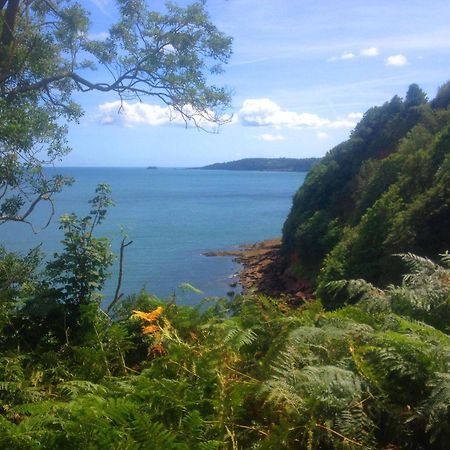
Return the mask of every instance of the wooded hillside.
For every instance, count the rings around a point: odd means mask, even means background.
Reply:
[[[202,167],[199,169],[218,170],[265,171],[298,172],[308,171],[321,160],[319,158],[302,158],[298,159],[294,158],[247,158],[240,160],[214,164]]]
[[[450,83],[441,87],[435,99],[429,103],[424,92],[416,85],[411,85],[404,100],[396,96],[383,105],[368,110],[347,141],[333,148],[308,175],[304,184],[295,195],[292,208],[284,227],[283,238],[283,251],[287,269],[292,276],[308,280],[315,285],[346,278],[364,278],[381,286],[398,280],[403,269],[392,255],[396,253],[411,251],[424,256],[435,257],[450,247],[450,112],[446,108],[450,101]]]

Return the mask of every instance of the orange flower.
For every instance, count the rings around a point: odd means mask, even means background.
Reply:
[[[156,320],[157,320],[164,310],[164,308],[160,306],[154,310],[150,312],[145,312],[136,310],[132,311],[132,317],[135,317],[140,318],[148,322],[152,322]]]
[[[156,321],[165,309],[160,306],[154,310],[150,312],[145,312],[136,310],[132,311],[132,317],[139,318],[147,322],[151,323]],[[162,329],[158,325],[152,324],[151,325],[143,326],[142,331],[143,334],[152,334],[156,336],[154,337],[159,337],[159,331]]]
[[[157,325],[147,325],[149,326],[144,326],[142,329],[143,334],[154,334],[159,331],[160,331],[160,327]]]

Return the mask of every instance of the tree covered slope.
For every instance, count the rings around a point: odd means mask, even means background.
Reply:
[[[293,158],[247,158],[239,160],[221,163],[217,163],[202,167],[199,169],[218,170],[239,170],[244,171],[248,170],[259,171],[268,171],[295,172],[308,171],[321,160],[318,158],[299,158],[301,159]]]
[[[398,279],[401,270],[392,254],[409,251],[422,255],[435,257],[450,247],[450,112],[448,108],[450,101],[450,82],[441,87],[435,99],[428,103],[425,93],[416,85],[411,85],[404,100],[397,96],[380,107],[374,107],[368,110],[347,141],[333,148],[309,174],[304,184],[295,195],[291,211],[284,225],[282,249],[288,272],[295,277],[306,279],[315,284],[324,284],[333,280],[348,278],[362,278],[383,285]]]

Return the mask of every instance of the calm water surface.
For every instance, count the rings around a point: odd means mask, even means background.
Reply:
[[[98,230],[97,235],[103,235],[113,239],[113,249],[117,252],[124,231],[134,243],[126,249],[123,289],[125,294],[137,292],[143,288],[161,297],[168,297],[182,282],[188,282],[204,292],[205,296],[224,296],[229,289],[230,279],[239,267],[228,257],[206,257],[201,254],[206,251],[235,248],[241,244],[254,242],[279,236],[290,207],[293,195],[304,181],[305,173],[247,172],[195,170],[187,169],[167,169],[147,170],[143,168],[64,168],[57,171],[75,177],[77,182],[56,197],[56,217],[64,213],[88,214],[89,209],[88,200],[92,197],[97,183],[107,183],[111,185],[115,207],[110,209],[107,220]],[[0,240],[8,249],[22,251],[40,243],[47,254],[59,250],[62,236],[56,218],[48,228],[34,236],[27,226],[20,224],[10,224],[0,227]],[[112,269],[113,277],[105,289],[105,303],[109,303],[114,291],[117,263]],[[46,212],[41,209],[35,216],[35,222],[43,222]],[[184,300],[188,304],[197,301],[192,294],[186,296]]]

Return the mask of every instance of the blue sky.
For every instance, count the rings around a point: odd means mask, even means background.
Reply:
[[[129,102],[123,114],[119,115],[114,94],[89,93],[75,96],[86,112],[80,124],[70,126],[69,140],[73,150],[63,161],[61,165],[78,166],[157,166],[186,167],[250,157],[299,157],[322,156],[332,147],[348,137],[351,130],[364,112],[373,105],[380,105],[396,94],[403,96],[411,83],[418,83],[432,99],[441,84],[450,79],[450,3],[446,0],[402,0],[315,0],[209,0],[207,8],[213,21],[219,29],[233,37],[233,55],[224,73],[213,78],[213,83],[231,88],[233,122],[222,127],[218,134],[207,133],[165,121],[163,106],[152,98],[146,98],[145,103]],[[114,17],[114,0],[82,0],[82,4],[91,12],[92,34],[100,36],[106,32]],[[152,7],[161,10],[165,2],[149,0]],[[178,1],[182,6],[190,2]]]

